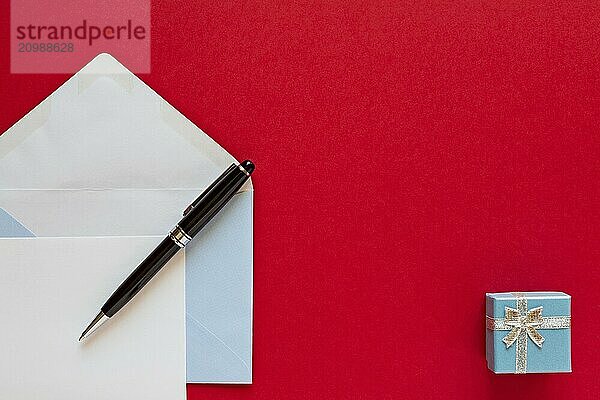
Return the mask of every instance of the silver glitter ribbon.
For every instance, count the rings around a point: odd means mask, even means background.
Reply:
[[[512,293],[516,298],[517,308],[505,307],[505,318],[493,318],[486,315],[486,328],[493,331],[510,331],[502,340],[509,349],[516,341],[516,363],[515,372],[520,374],[527,372],[527,349],[528,337],[541,349],[545,338],[537,331],[547,329],[567,329],[571,327],[571,316],[560,316],[546,317],[542,316],[543,306],[537,307],[528,310],[527,300],[523,293]]]

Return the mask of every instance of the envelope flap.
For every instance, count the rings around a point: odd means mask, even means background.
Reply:
[[[109,54],[101,54],[65,83],[33,110],[0,137],[0,189],[98,189],[121,188],[201,188],[206,186],[230,164],[236,162],[233,157]]]

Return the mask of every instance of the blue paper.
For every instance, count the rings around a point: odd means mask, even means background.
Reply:
[[[0,207],[0,238],[23,237],[34,237],[35,235],[14,218],[14,217]]]

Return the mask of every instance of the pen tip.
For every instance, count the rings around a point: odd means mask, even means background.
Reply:
[[[88,326],[84,331],[80,337],[79,342],[86,338],[90,335],[105,322],[109,319],[101,310],[100,312]]]
[[[255,166],[253,162],[249,160],[244,160],[240,165],[249,173],[247,174],[252,174],[255,168]]]

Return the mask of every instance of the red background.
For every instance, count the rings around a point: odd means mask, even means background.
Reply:
[[[189,399],[474,398],[593,399],[600,393],[598,374],[600,318],[599,270],[600,86],[600,6],[587,1],[537,4],[531,1],[400,2],[396,1],[233,1],[207,2],[154,0],[152,7],[152,73],[140,77],[237,157],[256,161],[254,383],[250,386],[189,385]],[[559,375],[495,376],[486,369],[484,350],[484,295],[485,291],[560,290],[573,295],[573,373]],[[0,5],[0,131],[5,130],[67,79],[66,75],[10,75],[8,54],[9,36],[8,1]]]

